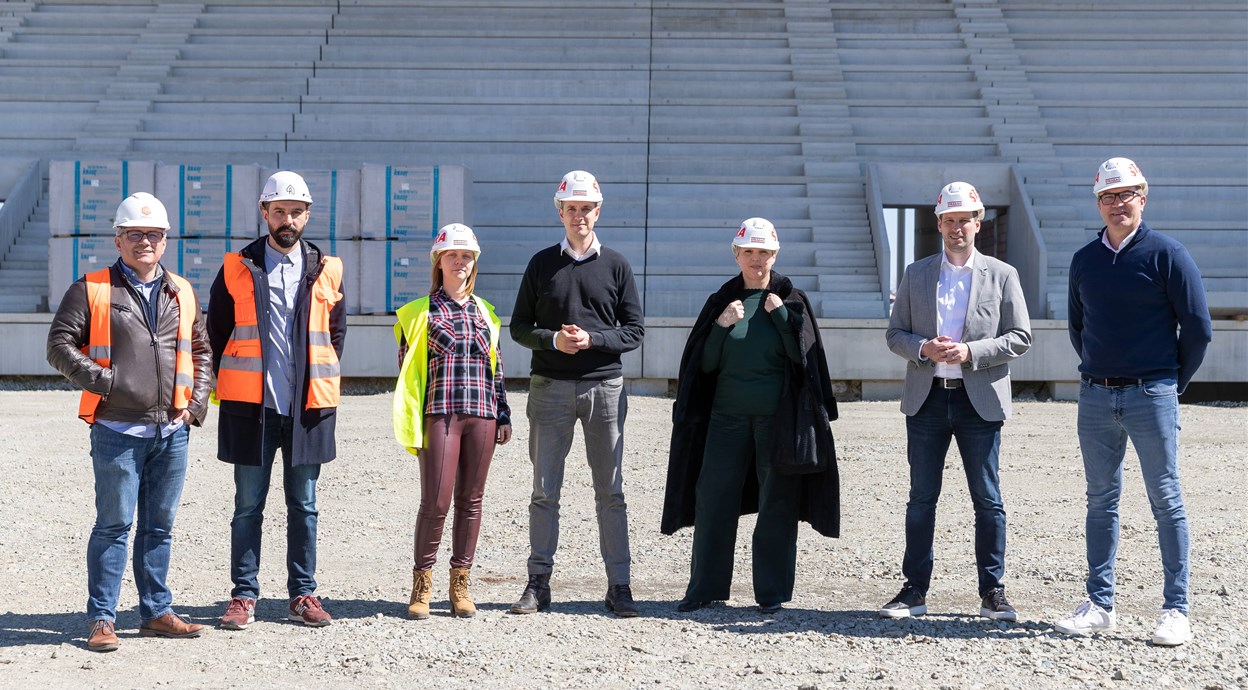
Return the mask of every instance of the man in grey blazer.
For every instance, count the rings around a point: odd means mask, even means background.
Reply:
[[[908,362],[901,408],[906,417],[910,487],[905,520],[906,545],[902,568],[906,581],[900,592],[880,610],[881,617],[902,618],[924,614],[933,567],[935,518],[945,459],[951,440],[956,439],[974,508],[980,615],[993,620],[1016,621],[1016,612],[1006,599],[1003,586],[1006,521],[998,478],[1000,430],[1011,412],[1011,387],[1008,362],[1026,352],[1032,344],[1028,313],[1017,273],[1013,266],[975,251],[974,243],[985,211],[976,188],[962,181],[946,184],[937,200],[936,215],[945,250],[908,265],[898,289],[886,336],[889,349]]]

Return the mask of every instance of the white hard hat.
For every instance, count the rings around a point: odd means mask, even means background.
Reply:
[[[296,173],[289,171],[278,171],[268,178],[259,199],[261,203],[287,200],[302,201],[312,205],[312,198],[308,187],[304,179]]]
[[[936,203],[935,214],[939,216],[949,212],[964,212],[977,213],[985,209],[977,190],[971,185],[965,182],[956,181],[946,185],[941,191]]]
[[[555,207],[560,207],[560,201],[584,201],[601,203],[603,199],[599,185],[595,177],[586,171],[574,170],[566,174],[562,179],[554,196]]]
[[[1115,157],[1107,160],[1099,166],[1093,186],[1093,194],[1098,195],[1105,190],[1139,187],[1143,187],[1146,193],[1148,183],[1138,166],[1130,159],[1119,157]]]
[[[780,247],[776,231],[772,223],[766,219],[759,217],[753,217],[742,222],[732,241],[732,247],[751,247],[774,251],[778,251]]]
[[[453,223],[442,227],[436,236],[430,251],[430,259],[433,263],[438,252],[457,249],[464,249],[474,252],[474,256],[479,256],[481,252],[477,239],[472,229],[464,224]]]
[[[136,192],[122,201],[116,211],[113,224],[114,228],[138,227],[157,228],[168,231],[171,227],[165,207],[155,196],[146,192]]]

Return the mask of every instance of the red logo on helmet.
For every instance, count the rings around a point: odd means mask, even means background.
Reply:
[[[968,195],[971,201],[978,201],[978,198],[976,193],[973,189],[969,191],[968,190]]]
[[[746,227],[742,226],[738,231],[737,235],[735,236],[739,238],[741,237],[745,237],[746,233]]]
[[[567,181],[563,180],[560,184],[558,191],[561,192],[566,191],[567,185]]]
[[[441,243],[446,241],[447,237],[446,232],[441,232],[435,240],[435,244]]]

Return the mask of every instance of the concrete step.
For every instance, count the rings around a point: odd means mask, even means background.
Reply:
[[[24,294],[0,294],[0,313],[37,313],[46,310],[47,299],[45,294],[30,291]]]
[[[9,289],[29,288],[34,289],[46,289],[48,282],[48,275],[46,267],[44,270],[0,270],[0,288]]]
[[[48,247],[46,234],[41,242],[35,242],[31,243],[21,242],[16,242],[10,247],[8,252],[5,256],[6,260],[13,261],[46,262],[48,258]]]
[[[882,296],[878,292],[873,294],[869,293],[863,293],[855,295],[839,294],[817,294],[819,314],[820,318],[887,318],[887,313]],[[812,295],[812,301],[817,297]]]
[[[0,272],[12,270],[27,271],[46,271],[48,265],[48,261],[46,257],[42,260],[16,260],[7,257],[0,261]]]

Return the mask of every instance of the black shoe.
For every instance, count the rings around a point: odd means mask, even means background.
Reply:
[[[879,611],[879,616],[887,618],[904,618],[927,614],[925,595],[907,583],[894,598],[890,601]]]
[[[510,612],[514,614],[530,614],[545,610],[550,606],[551,598],[551,592],[549,584],[550,574],[533,574],[529,576],[528,582],[519,600],[511,606]]]
[[[775,603],[764,605],[759,603],[758,608],[759,613],[766,615],[774,614],[780,611],[782,607],[782,603]]]
[[[1017,621],[1016,610],[1007,601],[1003,587],[996,587],[982,596],[980,616],[993,620],[1002,621]]]
[[[613,611],[618,617],[637,617],[639,612],[633,599],[629,584],[609,586],[605,598],[606,609]]]
[[[677,605],[676,609],[678,612],[685,613],[692,612],[706,607],[712,603],[709,601],[692,600],[688,598],[683,598]]]

